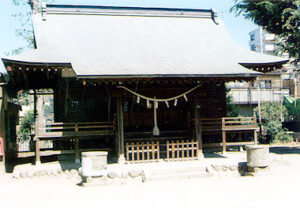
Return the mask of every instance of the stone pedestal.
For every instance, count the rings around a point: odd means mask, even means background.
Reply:
[[[247,155],[247,163],[248,171],[249,173],[258,174],[265,173],[269,172],[270,161],[269,146],[267,145],[250,145],[246,147]]]
[[[123,164],[125,164],[126,160],[123,154],[121,154],[118,159],[118,163],[122,165]]]
[[[247,153],[247,166],[250,167],[267,167],[270,165],[269,146],[267,145],[250,145],[246,147]]]
[[[93,151],[91,152],[82,152],[82,175],[88,177],[94,177],[103,176],[105,171],[107,167],[107,155],[108,153],[104,151]]]
[[[102,185],[106,185],[108,184],[108,180],[107,176],[92,177],[88,177],[82,176],[82,181],[81,183],[83,187],[89,187]]]
[[[82,173],[81,171],[82,182],[83,186],[94,185],[102,185],[107,183],[107,170],[106,172],[107,166],[107,155],[108,153],[104,151],[95,151],[91,152],[83,152],[82,155]]]

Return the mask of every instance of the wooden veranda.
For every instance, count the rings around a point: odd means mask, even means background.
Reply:
[[[122,125],[122,122],[90,122],[68,123],[62,123],[64,122],[38,124],[37,131],[38,132],[35,137],[36,147],[36,161],[38,164],[40,160],[40,156],[55,154],[74,153],[76,162],[80,162],[80,152],[96,150],[104,150],[102,149],[96,148],[80,149],[79,142],[92,137],[97,138],[97,136],[106,136],[104,135],[118,136],[123,139],[123,141],[118,142],[125,145],[118,150],[123,153],[127,162],[145,162],[158,161],[162,159],[167,161],[178,160],[197,159],[201,158],[203,148],[210,147],[221,147],[224,155],[228,146],[237,146],[241,147],[245,145],[257,144],[257,126],[255,117],[223,117],[221,118],[217,118],[195,119],[195,129],[199,129],[198,137],[181,136],[171,135],[173,136],[149,137],[142,137],[129,140],[124,143],[124,138],[118,131],[118,125]],[[41,151],[40,148],[39,142],[44,140],[69,140],[73,145],[73,151],[55,150],[51,151],[47,150]],[[214,134],[221,137],[221,142],[211,142],[203,143],[203,139],[208,134]],[[225,139],[227,134],[238,134],[238,139],[235,141],[229,141]],[[252,139],[245,141],[242,136],[242,135],[250,132],[253,136]],[[105,148],[106,152],[109,149]]]

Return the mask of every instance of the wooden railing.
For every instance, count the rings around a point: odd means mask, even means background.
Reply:
[[[160,158],[160,146],[159,141],[155,141],[149,142],[150,141],[146,142],[127,142],[126,145],[126,160],[129,162],[137,162],[154,161],[158,161]]]
[[[255,129],[257,128],[256,119],[255,117],[223,117],[222,120],[222,129],[225,130],[250,130]]]
[[[126,142],[125,146],[126,150],[126,158],[127,162],[131,163],[142,162],[150,162],[157,161],[161,159],[170,160],[186,160],[198,158],[199,149],[198,148],[198,142],[191,140],[185,140],[175,139],[177,140],[155,141],[151,141],[143,142],[145,141]]]
[[[222,146],[223,150],[223,152],[226,152],[226,146],[240,146],[252,144],[257,144],[257,131],[256,133],[257,128],[256,117],[224,117],[222,118],[216,118],[200,119],[201,132],[202,132],[206,134],[210,134],[221,133],[222,137],[222,142],[214,143],[209,143],[203,144],[203,147],[207,147]],[[226,139],[226,133],[234,133],[232,132],[240,134],[239,135],[239,141],[235,142],[227,142]],[[253,132],[253,141],[242,141],[242,133],[247,133],[249,132]]]
[[[215,118],[201,119],[200,122],[201,127],[202,131],[209,131],[226,130],[230,131],[241,130],[252,130],[257,128],[256,119],[255,117],[224,117],[220,118]]]
[[[89,138],[92,136],[110,135],[109,134],[113,135],[115,128],[114,122],[85,122],[71,123],[57,122],[55,123],[48,123],[40,124],[36,129],[36,133],[34,138],[36,147],[35,149],[36,163],[40,163],[40,156],[44,154],[40,149],[40,141],[44,140],[67,139],[74,143],[74,150],[66,150],[69,151],[75,152],[75,163],[79,163],[80,154],[79,141],[80,139]],[[47,155],[62,154],[65,150],[53,150],[51,151],[47,150]]]
[[[113,122],[89,122],[69,123],[58,122],[56,123],[48,123],[40,124],[38,131],[36,135],[39,139],[55,138],[66,137],[76,137],[87,136],[100,135],[104,135],[110,133],[114,130],[114,127]]]
[[[178,140],[176,141],[167,141],[167,160],[180,160],[185,159],[198,158],[198,143],[197,141],[189,140]]]

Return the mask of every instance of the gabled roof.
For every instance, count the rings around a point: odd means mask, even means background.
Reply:
[[[113,7],[83,6],[47,5],[43,12],[32,16],[37,49],[25,54],[3,58],[4,63],[12,62],[32,64],[70,64],[78,77],[148,76],[244,76],[257,75],[258,73],[244,67],[240,64],[264,65],[271,66],[284,63],[286,60],[278,57],[260,54],[246,50],[235,43],[225,30],[223,23],[216,19],[215,13],[211,10],[181,9],[153,8]]]

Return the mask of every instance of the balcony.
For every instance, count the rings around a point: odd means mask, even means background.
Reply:
[[[257,89],[253,88],[248,89],[242,88],[243,89],[239,88],[240,89],[231,89],[230,94],[232,95],[234,104],[257,104],[259,100],[259,93]],[[289,89],[279,89],[281,88],[276,89],[272,88],[273,89],[260,89],[260,98],[261,102],[280,102],[282,99],[282,95],[284,95],[288,96],[289,94]]]

